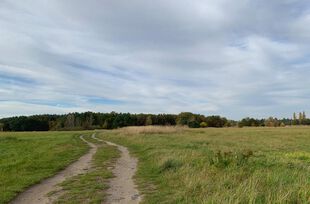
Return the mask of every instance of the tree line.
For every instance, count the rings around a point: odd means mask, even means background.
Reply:
[[[298,118],[296,113],[293,113],[293,115],[292,119],[288,118],[279,119],[274,117],[270,117],[265,119],[258,119],[250,118],[248,117],[241,120],[237,123],[239,127],[257,127],[261,126],[272,127],[281,127],[295,125],[310,125],[310,119],[308,118],[307,117],[305,112],[303,111],[298,114]]]
[[[137,126],[160,125],[164,126],[185,125],[194,128],[202,126],[205,127],[223,127],[228,124],[228,120],[219,116],[212,116],[206,117],[202,115],[186,112],[178,114],[141,114],[119,113],[114,112],[108,113],[102,113],[87,112],[83,113],[72,113],[61,115],[42,115],[24,116],[12,117],[0,119],[0,130],[5,131],[37,131],[60,130],[80,130],[103,129],[114,129],[129,126]]]
[[[172,126],[176,125],[185,126],[192,128],[199,128],[214,127],[218,128],[225,127],[257,127],[261,126],[274,127],[293,125],[310,125],[310,119],[307,119],[305,112],[301,112],[298,116],[294,113],[292,119],[285,118],[283,119],[279,119],[271,117],[266,119],[256,119],[247,117],[239,121],[229,120],[224,117],[214,115],[212,116],[206,116],[189,112],[183,112],[179,114],[142,114],[120,113],[114,112],[106,113],[83,112],[85,113],[72,113],[60,115],[52,115],[48,114],[42,115],[24,116],[12,117],[0,119],[0,131],[38,131],[61,130],[80,130],[103,129],[114,129],[129,126],[146,126],[151,125]]]

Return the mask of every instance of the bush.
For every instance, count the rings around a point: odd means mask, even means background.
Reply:
[[[207,118],[206,116],[206,121],[208,125],[208,127],[225,127],[223,126],[227,123],[227,119],[225,118],[223,118],[219,116],[208,116]]]
[[[196,121],[192,121],[188,122],[188,127],[191,128],[199,128],[200,126],[200,124]]]
[[[205,128],[209,126],[208,125],[206,122],[201,122],[200,125],[201,128]]]

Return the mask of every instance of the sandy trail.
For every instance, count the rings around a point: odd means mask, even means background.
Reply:
[[[109,145],[116,146],[121,153],[121,157],[117,161],[113,170],[112,170],[115,177],[110,180],[109,184],[110,188],[107,191],[108,196],[104,204],[137,204],[141,201],[141,197],[133,180],[133,176],[134,176],[137,169],[137,165],[138,161],[136,158],[131,157],[127,148],[116,144],[99,139],[94,135],[91,137],[99,141],[105,142]]]
[[[59,172],[54,176],[42,181],[42,182],[31,187],[17,196],[10,204],[49,204],[54,202],[61,194],[61,187],[57,186],[68,178],[81,174],[86,173],[91,167],[91,161],[94,154],[96,153],[97,149],[96,145],[87,141],[80,135],[81,140],[88,144],[91,148],[88,153],[79,158],[80,159],[70,165],[65,169]],[[53,191],[60,192],[48,197],[47,195],[49,193]],[[92,136],[95,137],[95,134]]]

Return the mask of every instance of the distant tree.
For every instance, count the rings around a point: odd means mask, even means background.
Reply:
[[[233,126],[233,122],[231,120],[227,120],[227,121],[224,125],[224,127],[232,127]]]
[[[305,111],[304,110],[302,114],[303,116],[304,121],[306,118],[307,120],[306,115]]]
[[[172,114],[141,114],[119,113],[114,112],[108,113],[103,113],[86,112],[82,113],[72,113],[61,115],[41,115],[14,117],[0,119],[1,127],[0,125],[0,130],[9,131],[36,131],[59,130],[90,129],[101,128],[110,129],[128,126],[158,125],[186,125],[190,127],[206,127],[204,126],[213,127],[217,127],[232,126],[229,124],[238,124],[234,121],[229,121],[225,118],[218,116],[210,116],[206,117],[202,115],[188,112],[183,112],[178,115]]]
[[[77,127],[81,127],[82,125],[80,117],[75,117],[75,126]]]
[[[295,111],[293,114],[293,120],[297,120],[297,117]]]
[[[207,122],[205,116],[197,114],[194,114],[190,112],[183,112],[178,115],[177,116],[175,119],[177,125],[186,125],[190,127],[196,127],[200,126],[200,123],[203,122]],[[172,118],[169,119],[172,120]],[[169,123],[171,124],[170,121]],[[167,122],[166,123],[167,125]]]
[[[3,131],[4,129],[4,124],[2,123],[0,123],[0,131]]]
[[[265,120],[265,126],[270,127],[278,127],[280,125],[278,119],[277,118],[269,117],[269,118]]]
[[[152,116],[150,115],[148,116],[147,117],[145,123],[146,126],[149,126],[153,124],[152,120]]]
[[[302,125],[303,123],[303,115],[300,111],[299,116],[299,125]]]
[[[106,119],[102,127],[104,129],[112,129],[113,127],[113,120],[111,118],[107,118],[109,119]]]
[[[49,121],[48,125],[49,123],[49,130],[57,130],[56,126],[57,124],[57,122],[52,120],[50,121]]]
[[[176,121],[177,125],[188,125],[189,122],[194,120],[194,114],[190,112],[183,112],[181,113],[177,116]]]
[[[118,113],[114,120],[113,124],[113,128],[117,128],[129,126],[133,125],[133,122],[130,114],[128,113],[120,113],[119,115]]]
[[[66,128],[71,128],[75,127],[75,118],[74,114],[68,114],[66,118],[65,125]]]
[[[199,128],[200,126],[199,122],[195,120],[191,121],[188,122],[188,127],[191,128]]]
[[[136,116],[137,120],[137,124],[135,125],[140,126],[144,126],[146,123],[146,117],[148,117],[144,114],[139,114]]]
[[[264,123],[260,120],[252,118],[247,117],[247,118],[242,119],[239,123],[239,128],[240,126],[245,127],[243,126],[253,127],[262,126],[262,123]]]
[[[293,114],[293,118],[292,125],[297,125],[297,117],[295,111]]]
[[[201,122],[200,125],[201,128],[205,128],[209,126],[208,125],[206,122]]]
[[[307,117],[306,119],[306,114],[304,110],[302,113],[302,125],[306,125],[306,121]]]
[[[88,112],[84,113],[84,119],[82,124],[83,128],[87,130],[87,129],[91,129],[91,128],[93,124],[94,118],[93,119],[93,114],[91,112]]]
[[[208,116],[207,118],[206,116],[206,121],[204,122],[207,122],[209,128],[210,127],[225,127],[223,126],[227,123],[227,119],[225,118],[223,118],[219,116]]]

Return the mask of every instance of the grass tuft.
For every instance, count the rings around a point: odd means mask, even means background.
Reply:
[[[166,160],[161,166],[160,169],[160,173],[162,173],[166,171],[175,171],[182,166],[182,162],[178,160],[174,159],[170,159]]]

